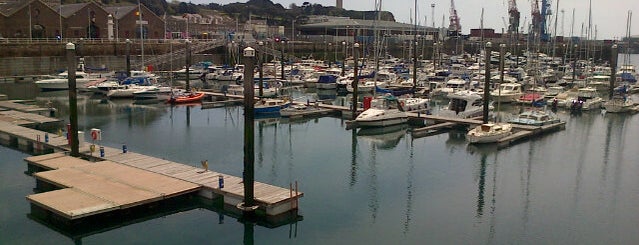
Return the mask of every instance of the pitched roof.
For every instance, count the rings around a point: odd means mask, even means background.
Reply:
[[[120,19],[130,12],[135,10],[138,9],[138,5],[126,5],[124,6],[112,6],[104,7],[105,11],[106,11],[111,14],[112,14],[115,19]]]
[[[86,6],[91,3],[78,3],[76,4],[66,4],[61,6],[59,11],[62,16],[63,17],[67,18]]]
[[[36,0],[29,0],[27,1],[21,1],[9,2],[0,4],[0,14],[5,15],[3,16],[7,17],[13,14],[29,4]]]

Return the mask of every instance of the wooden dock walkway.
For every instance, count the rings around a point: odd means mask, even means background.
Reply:
[[[13,123],[17,125],[30,126],[36,127],[39,126],[48,126],[51,124],[58,126],[62,126],[62,121],[59,119],[49,117],[38,114],[31,113],[12,110],[8,110],[4,111],[0,111],[0,121],[22,121],[19,123]]]
[[[17,145],[27,150],[38,150],[36,149],[44,150],[48,148],[54,151],[67,151],[68,143],[66,136],[60,136],[55,134],[51,134],[38,130],[16,125],[12,122],[0,120],[0,140],[10,145]],[[48,136],[48,142],[45,142],[47,138]]]
[[[244,188],[242,178],[171,161],[129,151],[125,153],[120,149],[103,146],[104,157],[100,157],[100,147],[96,146],[95,152],[91,152],[89,143],[81,143],[80,152],[83,157],[94,161],[87,161],[77,158],[69,157],[66,152],[70,151],[66,137],[20,126],[7,122],[0,121],[0,143],[13,145],[17,144],[30,151],[42,151],[48,149],[54,153],[46,155],[31,157],[26,160],[32,168],[61,170],[54,176],[49,176],[48,171],[35,176],[40,180],[62,187],[75,187],[81,183],[67,184],[66,179],[81,172],[87,173],[91,172],[93,176],[83,177],[87,182],[93,182],[100,178],[123,179],[116,182],[113,192],[122,192],[124,196],[129,190],[142,195],[120,200],[117,193],[108,193],[110,189],[90,189],[99,194],[84,193],[89,189],[66,189],[54,193],[31,196],[27,198],[35,204],[69,219],[74,219],[151,202],[163,199],[155,195],[150,195],[148,190],[143,191],[129,189],[140,185],[133,185],[125,180],[130,178],[135,179],[137,175],[109,176],[102,176],[97,173],[93,174],[96,170],[85,169],[85,165],[96,165],[96,162],[109,166],[105,172],[109,169],[123,169],[115,165],[127,167],[122,173],[129,173],[132,169],[181,181],[195,185],[197,188],[172,192],[159,192],[169,196],[197,190],[199,195],[212,199],[222,196],[225,204],[236,206],[244,200]],[[283,188],[259,182],[254,182],[255,199],[258,209],[270,216],[275,216],[298,208],[298,199],[304,195],[295,188]],[[90,203],[90,208],[77,204],[64,204],[71,200]],[[112,196],[114,200],[99,201],[102,194]],[[44,141],[46,134],[48,141]]]
[[[51,110],[55,110],[52,108],[44,108],[34,105],[24,103],[27,101],[19,100],[0,100],[0,109],[8,110],[12,110],[26,113],[37,114],[44,116],[46,116],[50,115]]]
[[[208,172],[201,168],[174,162],[129,151],[125,153],[120,149],[104,147],[105,153],[105,157],[96,157],[94,152],[93,157],[110,161],[141,169],[197,184],[203,187],[200,195],[210,198],[222,195],[225,203],[234,206],[243,201],[244,193],[243,178],[208,170]],[[274,186],[259,182],[254,182],[255,200],[262,210],[271,215],[276,215],[297,208],[297,199],[303,196],[302,192],[295,193],[291,189]],[[223,187],[220,189],[220,176],[223,180]],[[89,154],[86,150],[82,154]]]
[[[77,219],[115,210],[119,210],[167,199],[187,193],[198,191],[202,186],[190,182],[146,171],[132,167],[108,161],[93,162],[53,153],[54,157],[45,160],[31,159],[27,160],[44,168],[48,168],[56,170],[34,173],[34,177],[39,180],[63,189],[26,196],[29,201],[45,209],[71,220]]]

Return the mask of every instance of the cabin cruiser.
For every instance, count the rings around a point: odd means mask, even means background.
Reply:
[[[552,112],[547,111],[543,110],[528,110],[521,113],[515,118],[509,120],[509,123],[524,125],[535,126],[542,126],[561,122],[558,116]]]
[[[47,79],[43,79],[35,82],[35,85],[39,88],[44,91],[59,90],[65,90],[69,89],[68,78],[68,72],[63,72],[52,78]],[[76,71],[75,80],[76,84],[76,88],[85,88],[87,84],[100,78],[98,77],[94,77],[84,72],[80,71]]]
[[[467,134],[467,138],[470,143],[493,143],[497,142],[501,139],[512,134],[512,125],[509,123],[484,123],[470,130]]]
[[[599,97],[595,88],[589,87],[584,88],[579,88],[577,94],[577,98],[572,100],[571,103],[566,105],[573,110],[583,110],[600,109],[603,104],[603,98]]]
[[[447,96],[450,100],[446,108],[439,111],[438,115],[444,117],[470,118],[479,116],[483,115],[483,101],[482,97],[478,92],[469,90],[465,90],[456,92]],[[489,110],[493,109],[493,105],[489,105]]]
[[[405,123],[408,119],[408,115],[402,110],[396,97],[391,95],[384,95],[384,96],[376,98],[371,101],[371,107],[367,109],[355,118],[355,122],[358,126],[365,127],[382,127]]]
[[[503,103],[509,103],[516,102],[523,94],[522,89],[522,85],[518,83],[503,83],[499,85],[497,90],[491,91],[490,95],[493,101]]]

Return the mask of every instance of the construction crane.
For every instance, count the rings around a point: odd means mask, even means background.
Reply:
[[[550,40],[548,32],[548,20],[550,15],[552,15],[552,12],[550,8],[551,6],[551,0],[542,0],[541,13],[541,22],[540,37],[542,41],[548,41]]]
[[[450,16],[449,19],[450,23],[448,28],[448,32],[449,36],[456,36],[460,34],[461,32],[461,28],[459,16],[457,14],[454,3],[454,0],[451,0],[450,12]]]
[[[515,0],[509,0],[508,3],[509,23],[508,30],[508,34],[517,33],[519,28],[520,14],[519,10],[517,9],[516,2]]]
[[[551,6],[550,0],[542,0],[541,9],[540,11],[539,0],[531,0],[532,18],[532,29],[535,37],[539,37],[541,41],[549,41],[549,35],[547,29],[548,29],[547,22],[548,16],[552,14],[550,8],[550,4]]]
[[[539,0],[531,0],[531,15],[532,19],[531,23],[532,25],[532,31],[534,35],[531,36],[534,38],[538,37],[541,32],[542,18],[541,13],[539,7]]]

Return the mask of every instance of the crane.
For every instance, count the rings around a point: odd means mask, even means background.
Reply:
[[[459,17],[457,14],[454,3],[454,0],[451,0],[450,15],[449,19],[450,23],[448,28],[449,36],[456,36],[461,33],[461,27]]]
[[[551,6],[551,0],[542,0],[541,13],[541,21],[540,30],[541,40],[544,41],[548,41],[550,40],[548,32],[548,21],[547,21],[552,12],[550,8]]]
[[[542,19],[541,13],[539,7],[539,0],[532,0],[531,3],[531,13],[532,21],[531,21],[533,33],[536,34],[533,36],[537,36],[539,35],[541,31]]]
[[[540,38],[540,40],[545,41],[549,41],[549,35],[547,29],[548,29],[547,24],[547,17],[553,13],[550,9],[550,4],[551,6],[550,0],[542,0],[541,9],[540,11],[539,0],[531,0],[532,8],[532,21],[533,33],[535,33],[535,36]]]
[[[516,0],[509,0],[508,3],[509,23],[508,29],[508,33],[517,33],[519,28],[520,14],[519,10],[517,9]]]

